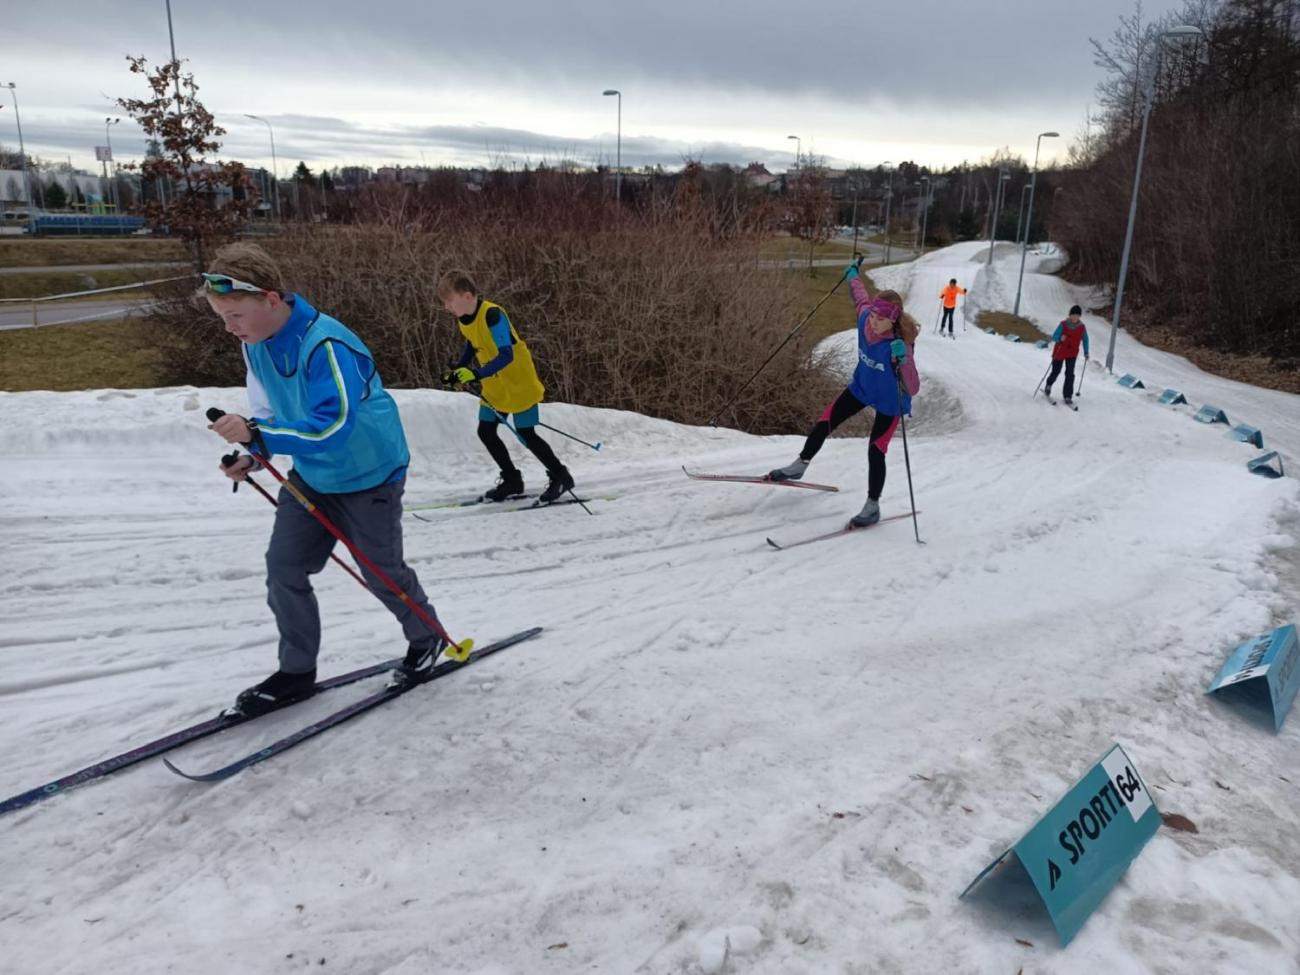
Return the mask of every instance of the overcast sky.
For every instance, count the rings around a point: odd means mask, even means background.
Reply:
[[[836,165],[910,161],[936,166],[978,161],[1004,146],[1032,158],[1036,133],[1056,129],[1065,138],[1044,142],[1044,159],[1061,154],[1080,131],[1100,72],[1092,63],[1089,37],[1108,38],[1133,0],[913,0],[808,4],[783,0],[667,0],[637,4],[583,0],[496,0],[475,4],[420,0],[291,0],[267,3],[171,0],[177,51],[200,85],[200,98],[228,130],[221,155],[270,167],[268,129],[243,114],[259,114],[273,125],[281,175],[296,165],[490,164],[570,158],[586,163],[615,159],[616,103],[601,90],[622,89],[622,163],[679,165],[684,157],[743,164],[758,159],[775,172],[793,164],[796,143]],[[27,151],[94,169],[94,146],[104,143],[104,117],[121,115],[112,98],[145,96],[144,81],[127,70],[127,52],[164,62],[169,54],[165,0],[72,0],[50,7],[14,0],[0,19],[0,83],[16,83]],[[117,159],[139,158],[144,137],[128,118],[111,132]],[[0,144],[17,147],[12,101],[0,91]],[[1142,9],[1149,20],[1182,5],[1177,0],[1147,0]]]

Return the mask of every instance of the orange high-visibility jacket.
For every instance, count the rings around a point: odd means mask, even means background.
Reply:
[[[957,286],[947,285],[941,293],[943,308],[952,309],[956,308],[957,296],[966,294],[966,289]]]

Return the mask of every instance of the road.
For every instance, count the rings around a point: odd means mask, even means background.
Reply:
[[[145,298],[132,300],[78,301],[53,304],[37,304],[37,320],[33,322],[32,303],[12,302],[0,303],[0,331],[32,327],[37,324],[43,327],[58,324],[115,319],[146,312],[154,304],[153,300]]]

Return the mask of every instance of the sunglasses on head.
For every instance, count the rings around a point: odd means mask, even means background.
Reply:
[[[200,275],[204,279],[206,288],[209,292],[220,295],[227,295],[235,291],[262,294],[267,293],[265,289],[244,281],[222,274],[208,273],[204,272]]]

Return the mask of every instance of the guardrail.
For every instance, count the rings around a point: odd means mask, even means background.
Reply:
[[[43,322],[38,321],[40,304],[109,293],[126,291],[189,278],[189,274],[159,279],[155,279],[122,285],[76,292],[26,298],[0,298],[0,310],[11,305],[29,305],[32,313],[32,323],[8,327],[13,328],[34,327],[66,324],[81,321],[93,320],[98,317],[107,317],[100,314]]]

